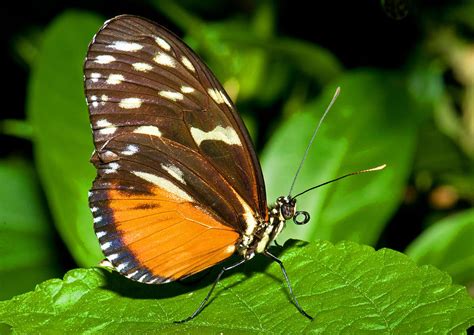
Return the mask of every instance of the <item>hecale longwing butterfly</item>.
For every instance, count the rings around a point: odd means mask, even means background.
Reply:
[[[93,215],[94,228],[104,254],[108,260],[119,273],[132,280],[148,284],[161,284],[188,277],[221,262],[236,253],[242,257],[240,261],[222,269],[205,299],[193,314],[183,321],[191,320],[203,309],[222,273],[244,263],[260,253],[277,262],[281,267],[295,305],[302,314],[311,319],[295,299],[283,263],[266,249],[284,228],[286,220],[293,218],[296,223],[303,224],[310,220],[307,212],[296,212],[296,197],[280,196],[272,207],[267,207],[264,181],[259,163],[248,133],[231,100],[211,71],[189,47],[170,31],[151,21],[137,16],[121,15],[106,22],[93,39],[89,47],[84,67],[85,94],[89,111],[95,149],[91,159],[98,172],[89,195],[89,203]],[[300,213],[304,216],[303,220],[297,218]]]

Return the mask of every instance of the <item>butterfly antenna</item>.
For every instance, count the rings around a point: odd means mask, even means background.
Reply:
[[[295,198],[304,194],[312,190],[328,184],[339,180],[347,177],[364,173],[378,171],[383,169],[387,166],[384,164],[373,168],[367,169],[362,170],[350,173],[347,174],[334,179],[315,186],[308,189],[292,197],[292,199],[296,199]]]
[[[294,187],[296,180],[305,161],[309,152],[309,150],[321,125],[326,116],[337,98],[339,95],[340,91],[340,87],[337,87],[337,88],[333,97],[331,101],[326,109],[317,126],[308,145],[307,146],[305,152],[296,172],[294,177],[290,188],[289,195],[291,198],[291,193]]]

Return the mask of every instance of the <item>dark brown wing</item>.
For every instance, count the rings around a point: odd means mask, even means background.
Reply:
[[[134,279],[150,282],[159,277],[175,279],[202,269],[197,263],[189,265],[189,270],[175,274],[155,272],[144,264],[163,253],[163,244],[171,255],[185,260],[184,253],[199,247],[198,237],[190,238],[188,249],[179,253],[167,249],[178,250],[179,242],[175,245],[169,241],[162,215],[170,215],[180,223],[172,228],[174,234],[192,229],[193,222],[207,227],[200,235],[220,230],[240,233],[255,223],[255,217],[267,217],[264,181],[259,164],[247,131],[225,91],[205,64],[176,36],[164,28],[148,20],[134,16],[123,15],[107,21],[91,43],[85,63],[85,87],[96,151],[91,160],[99,172],[91,192],[90,203],[94,215],[95,227],[105,254],[118,270]],[[208,245],[209,251],[215,249],[220,256],[227,255],[236,241],[235,234],[225,233],[226,238],[219,242],[214,235],[215,245]],[[134,248],[138,243],[146,250],[146,244],[132,241],[151,238],[162,242],[161,247],[145,253]],[[142,277],[149,273],[156,277]],[[160,269],[161,263],[153,265]],[[202,221],[205,217],[211,224]]]

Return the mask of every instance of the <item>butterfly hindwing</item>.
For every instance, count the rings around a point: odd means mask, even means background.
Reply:
[[[95,146],[95,152],[91,160],[99,172],[91,191],[90,204],[94,216],[95,230],[105,254],[117,270],[132,279],[150,283],[178,279],[200,271],[230,256],[234,251],[241,232],[247,228],[246,215],[266,217],[265,189],[260,167],[247,132],[232,103],[222,87],[204,63],[177,37],[165,29],[148,20],[133,16],[120,16],[106,22],[90,45],[85,64],[85,88]]]
[[[95,181],[90,200],[92,210],[95,211],[95,229],[101,243],[102,250],[118,271],[132,279],[147,283],[161,283],[185,277],[200,271],[229,257],[234,251],[239,234],[215,219],[205,211],[192,203],[185,193],[169,192],[161,188],[143,184],[141,189],[131,189],[132,185],[141,185],[131,178],[130,181],[103,181],[99,179]],[[138,178],[153,178],[143,172]],[[166,179],[151,181],[166,184]]]

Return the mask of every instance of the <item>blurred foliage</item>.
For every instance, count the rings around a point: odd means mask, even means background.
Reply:
[[[93,150],[88,117],[83,92],[83,74],[82,67],[88,44],[103,20],[94,15],[75,12],[68,12],[52,22],[45,32],[41,49],[31,75],[27,107],[28,119],[34,131],[35,155],[38,171],[42,180],[51,210],[55,218],[56,227],[78,263],[84,266],[95,266],[103,258],[90,225],[86,224],[90,219],[90,211],[87,205],[87,193],[95,174],[94,169],[88,161]]]
[[[406,253],[420,264],[431,264],[449,273],[456,282],[468,285],[472,285],[472,275],[474,272],[474,245],[472,242],[474,234],[474,209],[470,209],[459,214],[448,217],[434,224],[427,229],[407,248]]]
[[[324,31],[310,30],[294,37],[284,22],[285,8],[272,1],[242,2],[224,6],[215,1],[190,1],[151,0],[135,4],[117,2],[115,10],[88,3],[82,4],[82,10],[69,10],[66,3],[60,5],[66,10],[40,24],[27,22],[8,39],[10,57],[29,74],[24,101],[8,97],[0,122],[1,146],[0,176],[2,184],[0,195],[0,300],[32,289],[34,284],[63,273],[75,264],[61,267],[56,256],[58,246],[50,219],[78,266],[94,266],[102,257],[92,226],[92,218],[88,209],[86,196],[96,172],[88,161],[93,148],[82,85],[82,66],[88,43],[106,18],[124,12],[141,14],[170,24],[213,70],[237,105],[260,153],[270,204],[279,195],[286,193],[314,128],[337,86],[341,86],[341,95],[324,123],[296,184],[295,193],[345,173],[387,163],[385,171],[348,179],[311,192],[299,198],[298,209],[309,211],[313,220],[305,226],[295,226],[289,222],[280,239],[296,238],[314,242],[321,238],[333,242],[348,240],[379,247],[391,247],[403,251],[420,264],[432,264],[449,273],[455,282],[466,286],[474,296],[473,246],[474,222],[472,211],[474,197],[474,1],[457,1],[430,6],[410,0],[381,0],[375,13],[397,31],[405,21],[411,23],[413,41],[399,52],[396,66],[381,58],[377,64],[362,61],[363,56],[372,61],[379,45],[362,51],[366,36],[360,36],[360,50],[342,53],[327,43],[317,43],[309,37],[340,36],[333,32],[352,28],[330,26]],[[376,19],[365,22],[372,32],[378,29]],[[343,38],[335,44],[352,44]],[[38,188],[34,168],[42,184]],[[354,53],[356,61],[348,64]],[[11,160],[13,154],[23,158]],[[386,40],[380,39],[381,45],[386,46]],[[21,94],[22,87],[13,94]]]
[[[0,212],[0,300],[8,299],[17,294],[32,290],[37,283],[55,276],[61,275],[61,268],[58,255],[56,253],[54,232],[41,197],[41,193],[36,175],[31,165],[20,159],[11,158],[0,160]]]

